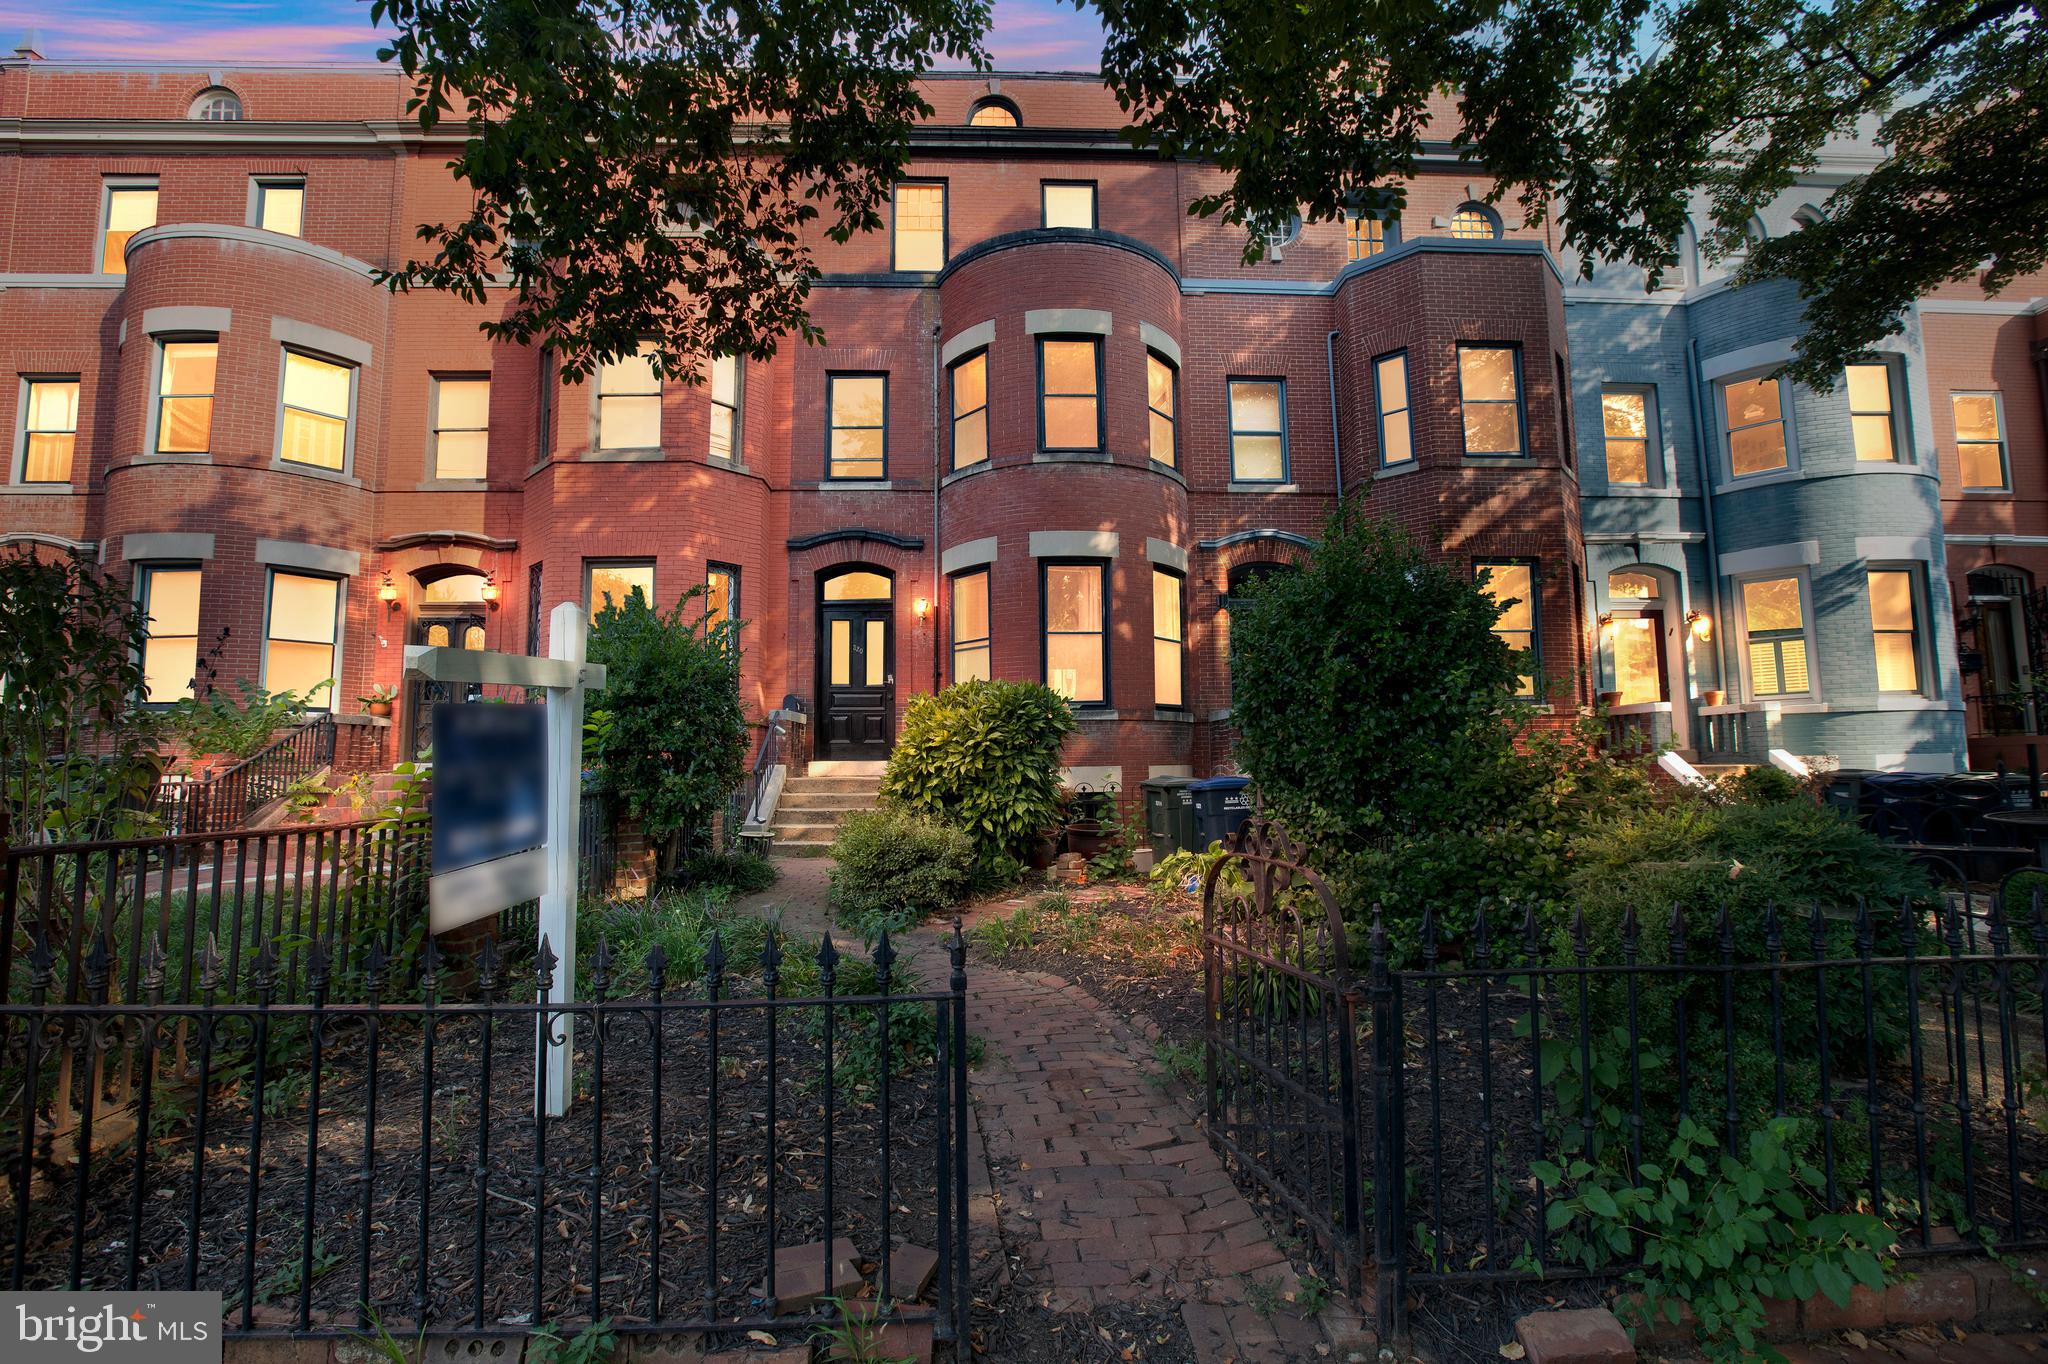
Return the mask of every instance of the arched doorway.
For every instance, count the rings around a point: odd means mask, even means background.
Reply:
[[[818,606],[819,636],[817,648],[819,712],[815,737],[818,757],[845,760],[885,759],[893,743],[894,679],[894,622],[893,577],[888,571],[864,565],[844,565],[821,573]]]
[[[1617,709],[1637,708],[1660,713],[1669,711],[1672,739],[1682,748],[1688,741],[1687,707],[1672,705],[1674,686],[1683,695],[1687,674],[1675,579],[1668,571],[1639,565],[1612,571],[1607,580],[1607,594],[1611,607],[1606,634],[1612,662],[1612,690],[1618,692]]]
[[[488,579],[481,571],[466,566],[437,565],[413,573],[420,586],[419,602],[408,637],[411,644],[483,650],[486,646],[484,587]],[[404,752],[410,760],[432,751],[432,710],[436,702],[477,698],[482,689],[472,686],[459,691],[454,685],[414,679],[408,683],[405,716]]]

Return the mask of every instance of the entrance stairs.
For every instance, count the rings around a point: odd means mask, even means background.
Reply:
[[[782,857],[820,857],[828,855],[839,824],[850,812],[876,809],[885,763],[878,761],[817,760],[810,763],[806,775],[787,777],[776,807],[773,827],[772,855]]]

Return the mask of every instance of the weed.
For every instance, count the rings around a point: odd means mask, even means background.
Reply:
[[[1267,1278],[1245,1278],[1244,1283],[1248,1303],[1258,1315],[1264,1318],[1270,1318],[1277,1314],[1285,1304],[1286,1296],[1281,1278],[1274,1276]]]
[[[1330,1284],[1316,1272],[1312,1270],[1300,1277],[1295,1303],[1298,1312],[1304,1319],[1315,1317],[1327,1306],[1331,1298]]]
[[[1185,1043],[1162,1037],[1153,1043],[1153,1055],[1159,1069],[1148,1073],[1147,1079],[1162,1088],[1175,1080],[1186,1086],[1195,1086],[1204,1080],[1204,1048],[1199,1044]]]
[[[564,1337],[560,1324],[552,1323],[537,1328],[530,1338],[526,1351],[527,1364],[602,1364],[610,1359],[619,1343],[608,1317],[586,1325],[572,1336]]]
[[[412,1364],[416,1360],[424,1358],[425,1327],[422,1327],[410,1349],[393,1337],[375,1311],[366,1307],[365,1314],[371,1328],[371,1333],[359,1335],[355,1338],[385,1364]]]
[[[849,1304],[839,1297],[827,1297],[838,1313],[836,1322],[821,1326],[813,1342],[825,1344],[825,1357],[849,1364],[914,1364],[913,1356],[899,1356],[884,1353],[883,1327],[877,1319],[888,1309],[885,1302]]]

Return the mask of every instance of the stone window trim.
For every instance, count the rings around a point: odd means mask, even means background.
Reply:
[[[1733,617],[1740,646],[1734,650],[1742,697],[1751,704],[1818,702],[1823,700],[1813,604],[1812,570],[1817,561],[1782,564],[1736,572],[1727,570],[1729,555],[1722,555],[1723,574],[1730,579],[1730,599],[1726,609]],[[1745,588],[1748,583],[1788,578],[1797,580],[1807,676],[1805,691],[1756,694],[1750,656],[1750,637]]]
[[[949,576],[974,568],[994,564],[998,558],[998,536],[987,536],[950,547],[943,551],[941,557],[941,575]]]
[[[1066,633],[1093,634],[1098,641],[1101,694],[1099,698],[1087,700],[1068,699],[1077,715],[1088,714],[1099,716],[1114,709],[1114,698],[1110,641],[1113,627],[1112,592],[1113,561],[1103,557],[1062,556],[1037,557],[1038,599],[1038,629],[1040,645],[1040,678],[1046,685],[1051,686],[1051,632],[1049,612],[1049,570],[1064,567],[1088,568],[1096,571],[1100,610],[1099,624],[1095,631]]]
[[[9,453],[8,479],[5,488],[10,495],[25,493],[69,493],[74,491],[79,468],[78,445],[78,426],[86,410],[82,374],[33,371],[19,374],[15,426]],[[79,391],[73,404],[72,449],[69,476],[62,480],[28,480],[31,399],[34,386],[45,385],[76,385]]]
[[[947,367],[975,350],[990,347],[995,340],[995,325],[993,319],[982,321],[959,331],[943,343],[941,349],[941,363]]]
[[[280,576],[329,579],[336,583],[335,600],[336,617],[332,634],[330,675],[334,680],[334,686],[308,700],[307,709],[316,712],[333,712],[337,710],[335,695],[342,685],[349,585],[352,575],[338,573],[309,565],[266,560],[263,548],[287,543],[258,540],[257,562],[265,565],[259,685],[268,688],[270,681],[270,647],[273,641],[273,609],[277,582]],[[347,553],[347,558],[353,562],[358,557]],[[327,554],[341,554],[346,552],[327,550]],[[315,546],[301,546],[307,549],[319,549]]]
[[[1082,308],[1030,309],[1025,314],[1025,331],[1027,335],[1069,334],[1108,337],[1113,329],[1113,315],[1108,311]]]
[[[97,227],[92,242],[92,258],[88,273],[105,277],[125,276],[125,247],[123,268],[117,272],[105,270],[107,236],[111,228],[111,218],[115,193],[122,191],[159,191],[161,178],[154,174],[111,174],[102,176]]]
[[[160,532],[156,533],[128,533],[123,536],[122,557],[124,562],[141,563],[180,562],[188,564],[202,563],[212,559],[215,553],[215,536],[210,533],[184,532]]]

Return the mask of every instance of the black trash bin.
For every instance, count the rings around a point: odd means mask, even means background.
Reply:
[[[1172,852],[1197,848],[1193,798],[1189,790],[1194,780],[1186,777],[1161,777],[1149,779],[1142,783],[1146,814],[1148,843],[1156,859],[1162,860]]]
[[[1252,812],[1250,779],[1242,776],[1220,776],[1194,781],[1188,788],[1193,798],[1196,844],[1201,850],[1236,831]]]

